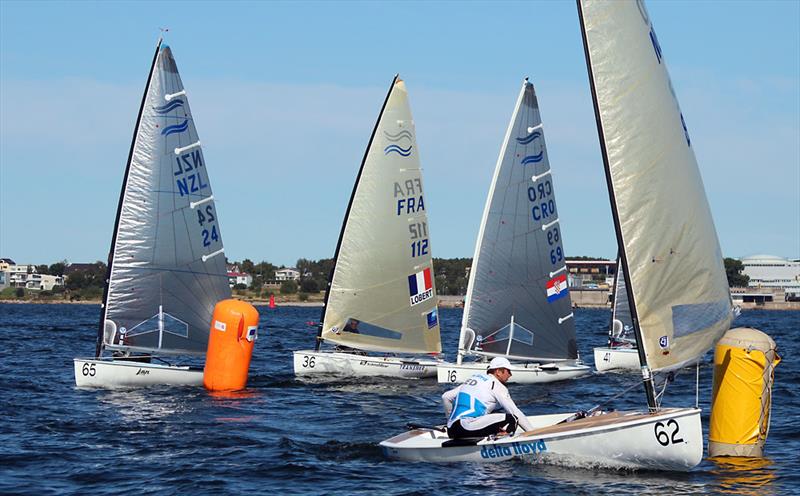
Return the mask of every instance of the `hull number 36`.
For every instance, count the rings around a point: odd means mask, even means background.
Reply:
[[[302,367],[307,368],[314,368],[315,366],[315,357],[313,356],[304,355],[303,358]]]
[[[685,442],[682,438],[678,437],[679,429],[679,425],[676,420],[671,419],[666,422],[666,425],[662,422],[655,423],[654,428],[654,432],[657,442],[663,446],[667,446],[670,444],[676,444]]]

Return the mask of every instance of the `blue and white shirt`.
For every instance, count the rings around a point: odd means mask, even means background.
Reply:
[[[448,428],[457,420],[464,418],[480,417],[489,414],[499,406],[507,412],[515,416],[523,429],[527,431],[533,429],[525,414],[519,410],[511,398],[507,388],[493,374],[476,374],[459,386],[447,392],[442,395],[446,415],[448,416]]]

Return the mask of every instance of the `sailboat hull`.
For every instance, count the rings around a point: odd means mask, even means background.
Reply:
[[[604,372],[612,370],[639,370],[641,366],[637,349],[635,348],[616,348],[600,347],[594,349],[594,360],[595,366],[598,372]]]
[[[614,412],[560,424],[569,414],[534,416],[529,417],[535,428],[527,433],[496,439],[485,438],[471,446],[443,446],[449,439],[443,430],[427,429],[416,429],[383,441],[379,444],[387,458],[410,461],[445,462],[500,462],[518,458],[537,463],[565,465],[570,466],[687,471],[699,464],[703,455],[703,440],[699,408],[663,409],[655,414],[643,412]]]
[[[78,387],[101,388],[117,388],[142,387],[158,385],[203,386],[203,370],[184,366],[177,366],[100,358],[94,359],[87,359],[75,358],[74,363],[75,380]]]
[[[405,358],[393,356],[373,356],[339,352],[325,351],[299,350],[294,352],[294,371],[296,376],[323,375],[345,377],[372,377],[421,378],[434,377],[440,360]]]
[[[578,363],[563,362],[546,364],[540,363],[512,363],[512,376],[508,382],[521,384],[544,383],[572,379],[591,373],[591,367]],[[447,383],[460,384],[476,373],[485,373],[489,363],[479,362],[467,362],[460,365],[453,363],[440,363],[437,369],[438,383]]]

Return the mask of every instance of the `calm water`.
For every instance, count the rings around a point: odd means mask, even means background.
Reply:
[[[533,465],[520,460],[503,464],[412,464],[384,460],[376,443],[403,431],[406,422],[441,423],[443,416],[439,396],[446,389],[433,381],[363,380],[323,384],[296,381],[292,374],[291,351],[313,346],[318,308],[260,308],[262,323],[246,392],[227,398],[213,397],[200,388],[155,388],[123,391],[79,390],[74,387],[72,357],[92,355],[99,307],[83,305],[0,305],[0,494],[94,494],[265,494],[341,493],[350,494],[622,494],[781,494],[800,493],[800,419],[798,347],[800,312],[745,311],[735,325],[756,327],[774,337],[785,360],[778,366],[766,460],[743,467],[705,461],[691,473],[671,474]],[[529,414],[586,409],[637,381],[631,375],[609,374],[547,385],[511,386],[517,404]],[[580,309],[576,314],[580,354],[590,363],[592,346],[603,345],[608,311]],[[667,390],[666,406],[694,405],[694,372],[681,375]],[[456,345],[462,310],[442,309],[443,343],[450,357]],[[701,403],[707,428],[711,381],[710,354],[701,372]],[[645,400],[638,387],[612,405],[616,408],[640,408]]]

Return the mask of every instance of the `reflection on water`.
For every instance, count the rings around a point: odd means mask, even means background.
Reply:
[[[727,457],[715,457],[707,459],[717,467],[709,471],[717,478],[717,487],[719,492],[726,494],[749,495],[759,495],[776,493],[777,489],[771,485],[778,478],[772,466],[774,462],[767,458]]]

